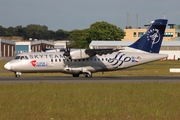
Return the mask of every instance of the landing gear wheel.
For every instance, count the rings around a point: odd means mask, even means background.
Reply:
[[[21,76],[21,72],[14,72],[16,78],[19,78]]]
[[[74,78],[75,77],[79,77],[79,74],[72,74]]]
[[[19,78],[21,76],[19,75],[15,75],[16,78]]]
[[[85,72],[85,77],[90,78],[92,77],[92,74],[86,73]]]

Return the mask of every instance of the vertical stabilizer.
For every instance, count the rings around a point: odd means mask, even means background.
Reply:
[[[153,53],[159,53],[159,52],[161,45],[164,34],[164,33],[166,26],[168,20],[164,19],[158,19],[153,21],[152,21],[147,31],[144,35],[131,45],[129,47],[137,49],[148,52]]]

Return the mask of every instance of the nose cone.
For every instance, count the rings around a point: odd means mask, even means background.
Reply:
[[[10,70],[11,70],[11,64],[9,62],[5,64],[4,67],[5,69]]]

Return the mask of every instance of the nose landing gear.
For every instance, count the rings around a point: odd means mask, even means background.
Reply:
[[[16,78],[19,78],[21,76],[21,72],[14,72]]]

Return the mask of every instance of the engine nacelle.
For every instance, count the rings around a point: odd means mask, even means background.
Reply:
[[[63,71],[67,73],[74,74],[78,74],[83,71],[82,70],[81,68],[73,68],[67,67],[66,69],[65,67]]]
[[[83,59],[91,57],[92,56],[90,56],[87,54],[85,52],[86,49],[79,49],[77,50],[71,51],[70,54],[71,58],[75,60],[78,59]]]

